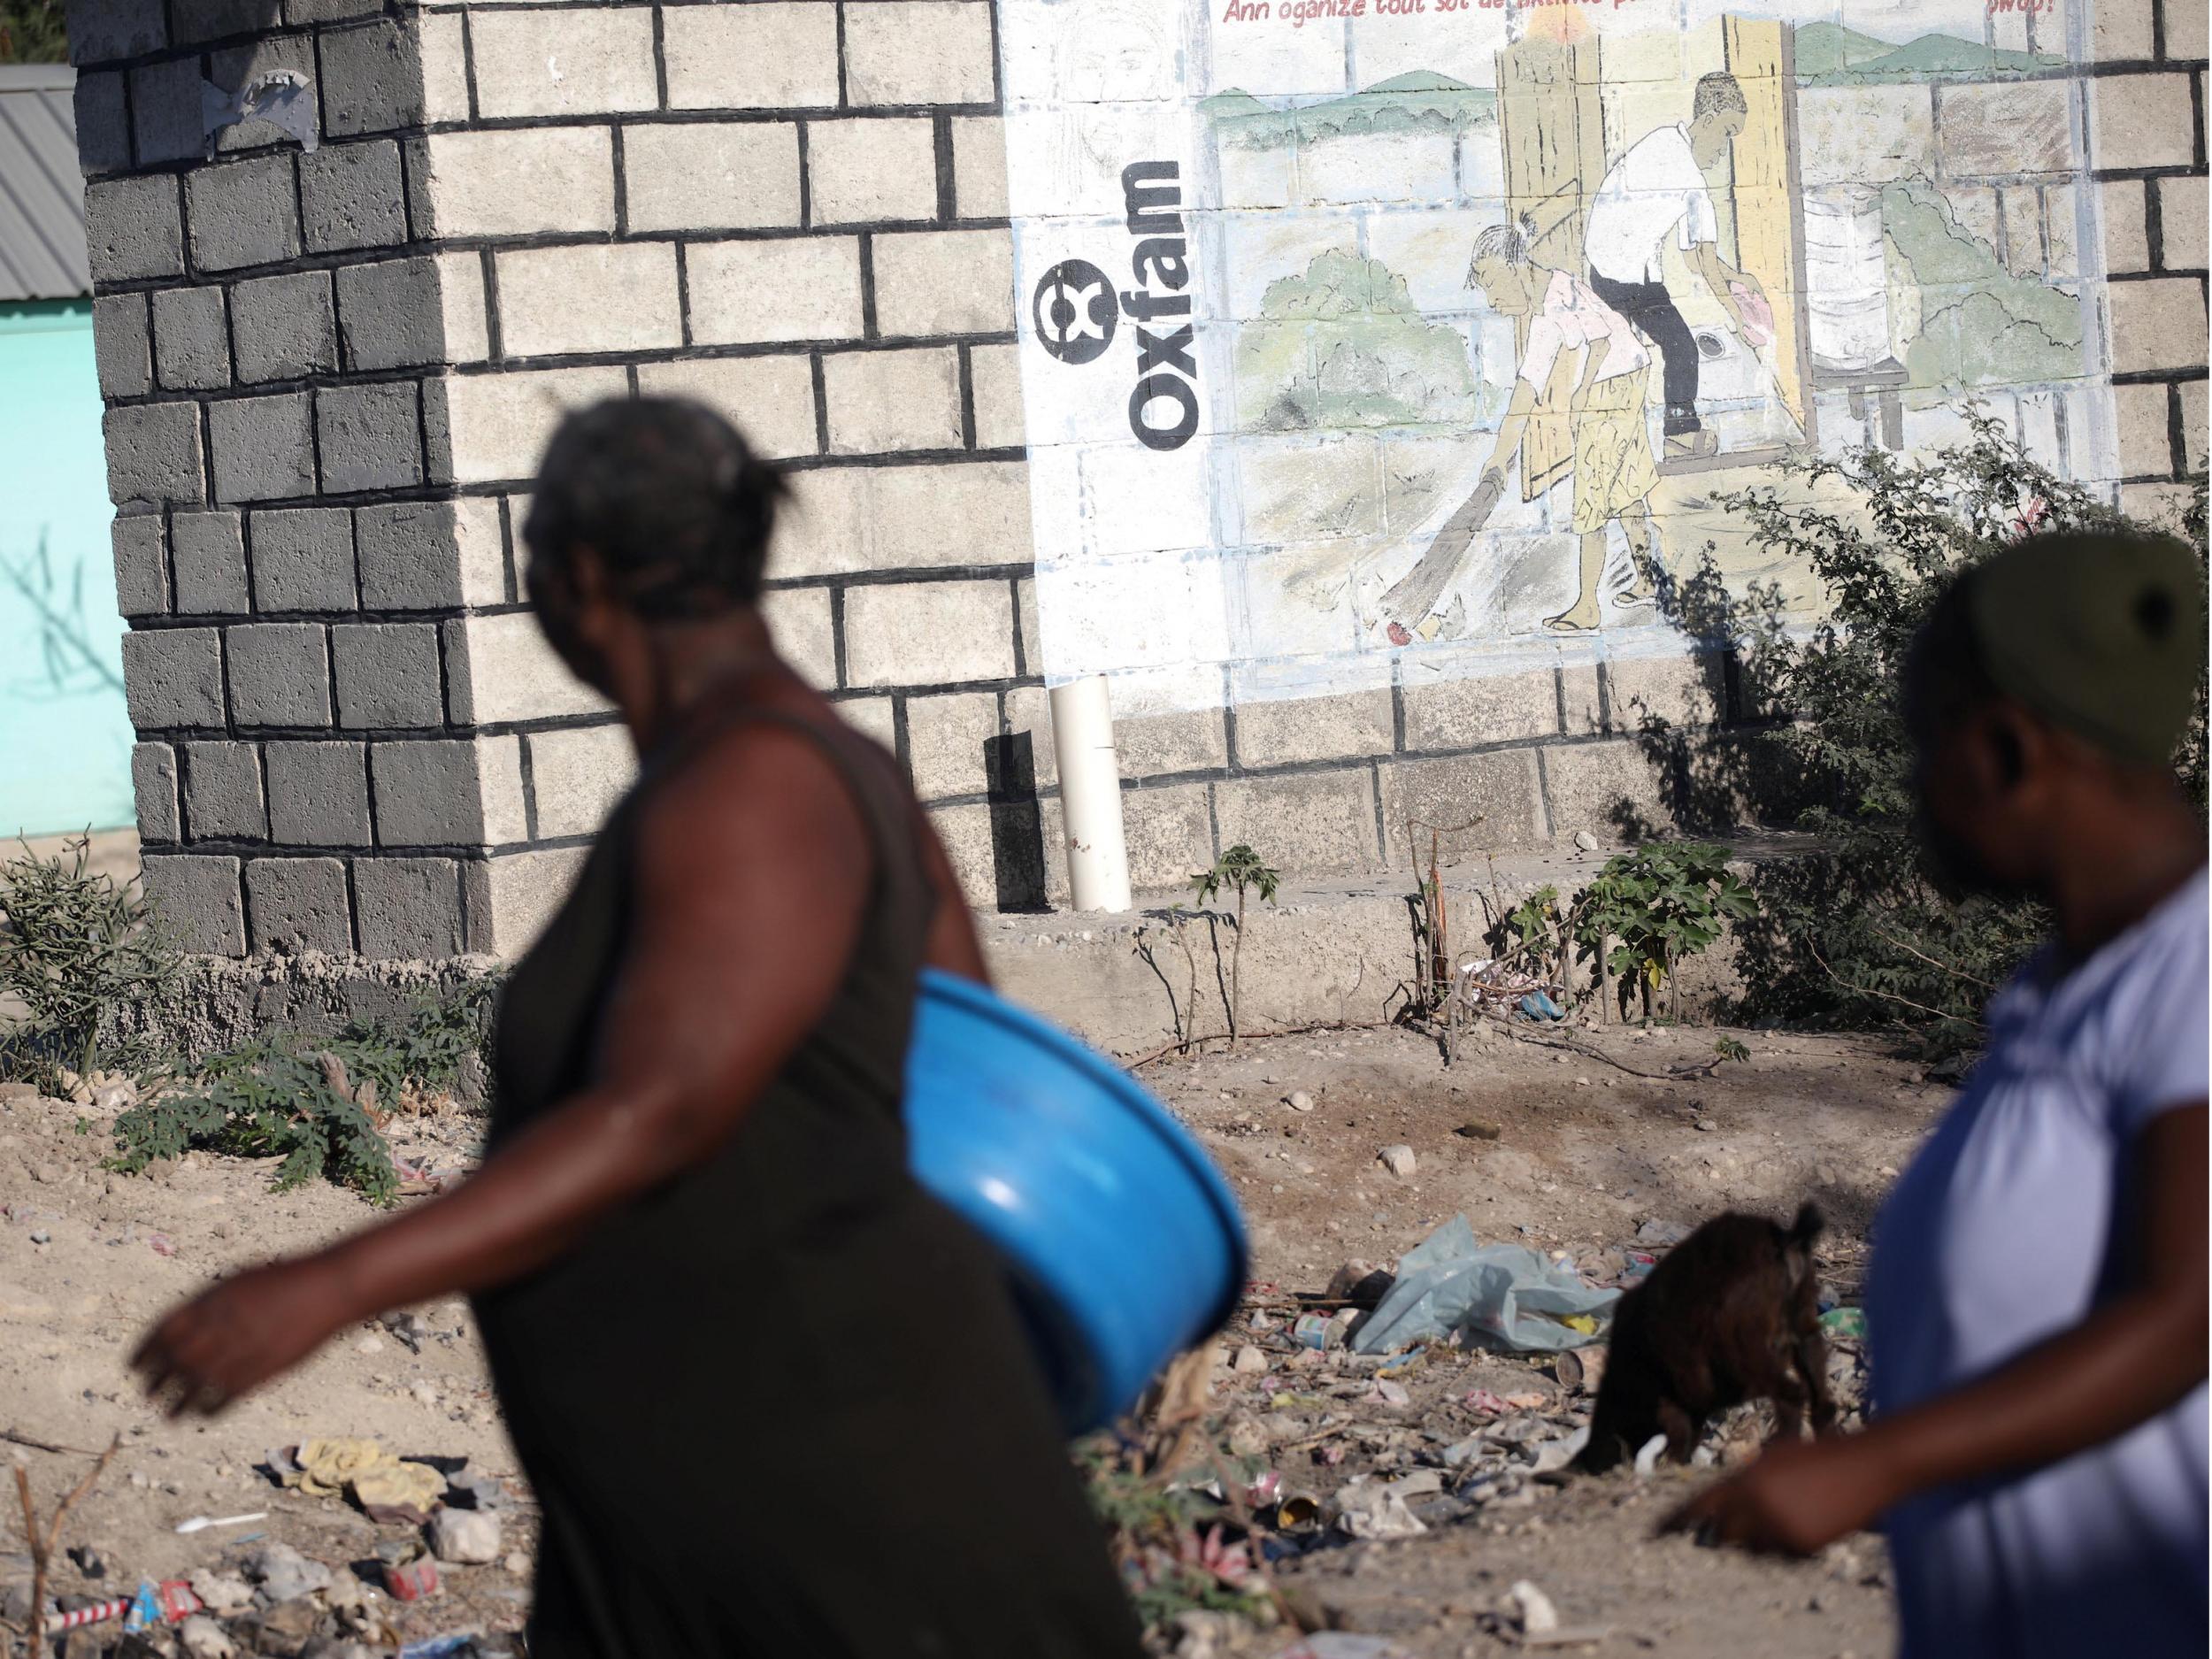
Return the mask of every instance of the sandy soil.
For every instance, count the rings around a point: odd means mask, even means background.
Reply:
[[[1318,1292],[1348,1257],[1386,1265],[1455,1212],[1481,1237],[1521,1241],[1593,1262],[1653,1219],[1688,1225],[1732,1205],[1784,1216],[1809,1194],[1831,1216],[1824,1276],[1848,1301],[1870,1210],[1947,1095],[1870,1044],[1828,1037],[1743,1032],[1754,1056],[1703,1079],[1665,1083],[1493,1036],[1445,1069],[1432,1043],[1396,1030],[1253,1041],[1236,1052],[1151,1064],[1142,1074],[1201,1134],[1245,1200],[1255,1248],[1254,1279],[1283,1293]],[[468,1458],[472,1471],[514,1472],[465,1305],[426,1308],[419,1353],[380,1325],[350,1332],[293,1375],[214,1422],[173,1425],[153,1416],[132,1391],[123,1362],[146,1323],[213,1272],[320,1241],[371,1218],[361,1200],[327,1186],[270,1194],[266,1165],[195,1155],[141,1178],[104,1172],[104,1129],[77,1105],[0,1096],[0,1425],[44,1503],[73,1483],[111,1434],[123,1448],[104,1480],[71,1516],[64,1546],[90,1545],[107,1566],[102,1580],[62,1564],[52,1588],[76,1595],[237,1563],[257,1532],[368,1577],[376,1545],[407,1530],[374,1524],[343,1502],[280,1491],[257,1469],[269,1449],[319,1435],[370,1435],[400,1454]],[[1703,1473],[1662,1474],[1521,1486],[1509,1501],[1422,1500],[1435,1523],[1417,1538],[1326,1548],[1277,1563],[1277,1575],[1340,1629],[1387,1633],[1408,1655],[1486,1655],[1518,1640],[1495,1617],[1500,1595],[1518,1578],[1544,1587],[1566,1624],[1608,1630],[1601,1651],[1872,1656],[1893,1646],[1880,1548],[1870,1539],[1800,1566],[1760,1563],[1648,1536],[1657,1516]],[[1281,1300],[1247,1311],[1227,1336],[1215,1387],[1221,1435],[1263,1446],[1288,1484],[1327,1496],[1357,1474],[1421,1468],[1488,1419],[1463,1403],[1472,1388],[1543,1391],[1559,1432],[1586,1409],[1525,1361],[1439,1349],[1403,1378],[1408,1404],[1375,1403],[1367,1369],[1333,1355],[1294,1358]],[[526,1502],[505,1516],[504,1563],[447,1568],[438,1600],[390,1611],[401,1633],[511,1629],[520,1621],[534,1525]],[[1713,1032],[1580,1033],[1636,1068],[1655,1072],[1711,1057]],[[403,1148],[435,1166],[466,1156],[475,1125],[454,1114],[410,1122]],[[263,1509],[267,1520],[180,1536],[179,1521]],[[1375,1161],[1393,1143],[1412,1147],[1418,1168],[1400,1179]],[[1225,1361],[1249,1344],[1267,1370],[1233,1372]],[[0,1554],[0,1582],[22,1576],[22,1563]]]

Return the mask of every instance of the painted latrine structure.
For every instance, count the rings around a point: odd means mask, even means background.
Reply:
[[[1729,580],[1778,581],[1801,622],[1817,619],[1805,572],[1763,567],[1719,503],[1790,447],[1945,442],[1977,397],[2043,457],[2150,511],[2204,465],[2204,12],[2193,1],[1505,4],[1419,0],[757,0],[702,4],[276,0],[82,0],[71,15],[147,877],[203,949],[429,956],[522,945],[631,768],[619,729],[544,654],[527,618],[516,539],[538,446],[562,409],[593,397],[677,388],[724,406],[794,472],[799,502],[772,565],[772,618],[794,658],[908,764],[979,903],[1048,903],[1062,879],[1046,685],[1088,672],[1112,677],[1138,882],[1171,886],[1239,840],[1300,871],[1372,866],[1403,856],[1386,825],[1482,818],[1485,845],[1529,846],[1668,807],[1632,732],[1647,712],[1740,741],[1740,688],[1637,590],[1711,548]]]

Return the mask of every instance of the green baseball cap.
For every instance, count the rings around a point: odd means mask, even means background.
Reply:
[[[2062,532],[2024,539],[1974,569],[1967,581],[1966,609],[1983,666],[1997,689],[2118,759],[2147,764],[2167,764],[2188,722],[2206,666],[2205,603],[2200,563],[2191,548],[2170,537],[2092,532]]]

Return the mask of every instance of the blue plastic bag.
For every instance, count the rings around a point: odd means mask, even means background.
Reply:
[[[1352,1337],[1353,1351],[1371,1355],[1464,1333],[1490,1346],[1518,1351],[1553,1351],[1591,1345],[1594,1335],[1563,1324],[1563,1317],[1583,1316],[1606,1325],[1620,1292],[1586,1286],[1572,1268],[1519,1245],[1479,1245],[1463,1215],[1455,1216],[1404,1256],[1391,1290]]]

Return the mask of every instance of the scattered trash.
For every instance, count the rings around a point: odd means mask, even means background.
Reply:
[[[1549,1598],[1532,1582],[1524,1579],[1514,1582],[1509,1593],[1520,1629],[1525,1635],[1538,1635],[1555,1632],[1559,1627],[1558,1614]]]
[[[511,1505],[511,1498],[502,1479],[495,1475],[464,1468],[443,1471],[447,1483],[447,1502],[449,1506],[483,1510],[504,1509]]]
[[[74,1609],[44,1617],[42,1629],[50,1634],[82,1628],[119,1617],[124,1619],[127,1631],[139,1631],[158,1624],[175,1622],[200,1610],[200,1603],[188,1585],[182,1581],[144,1582],[130,1595],[98,1601]]]
[[[1409,1146],[1399,1144],[1382,1148],[1378,1155],[1378,1161],[1393,1174],[1401,1178],[1409,1178],[1416,1172],[1417,1162],[1415,1153]]]
[[[219,1617],[243,1611],[253,1605],[254,1596],[251,1588],[239,1577],[202,1569],[193,1572],[188,1578],[189,1587],[206,1610]]]
[[[1604,1371],[1608,1350],[1601,1347],[1561,1349],[1554,1363],[1554,1376],[1563,1387],[1572,1392],[1595,1393]]]
[[[1585,1449],[1590,1439],[1589,1425],[1584,1425],[1564,1438],[1547,1442],[1538,1448],[1532,1465],[1532,1472],[1540,1476],[1555,1473],[1564,1470]]]
[[[179,1640],[187,1655],[192,1659],[234,1659],[238,1650],[219,1623],[203,1613],[187,1617],[180,1626]]]
[[[1403,1257],[1394,1286],[1352,1341],[1355,1352],[1377,1353],[1463,1332],[1513,1350],[1549,1351],[1585,1345],[1619,1296],[1617,1291],[1590,1289],[1573,1271],[1524,1247],[1506,1244],[1478,1245],[1464,1215],[1454,1217]],[[1586,1330],[1563,1324],[1563,1320],[1586,1315]]]
[[[1272,1659],[1402,1659],[1405,1650],[1385,1636],[1328,1631],[1313,1632],[1302,1637],[1272,1655]]]
[[[1402,1494],[1389,1485],[1356,1481],[1337,1495],[1337,1528],[1354,1540],[1371,1541],[1409,1537],[1426,1532],[1428,1526],[1411,1512]]]
[[[1557,1021],[1565,1019],[1565,1013],[1545,991],[1536,990],[1523,995],[1517,1004],[1517,1010],[1524,1018],[1534,1021]]]
[[[477,1633],[472,1632],[445,1634],[407,1644],[398,1650],[397,1659],[459,1659],[475,1650],[478,1640]]]
[[[214,1527],[245,1524],[267,1518],[267,1511],[257,1511],[250,1513],[223,1517],[196,1516],[178,1524],[173,1530],[180,1534],[189,1534]]]
[[[71,1548],[65,1553],[86,1579],[96,1581],[104,1578],[108,1570],[106,1563],[98,1551],[89,1545],[81,1545]]]
[[[387,1452],[373,1439],[334,1438],[311,1440],[269,1454],[269,1462],[282,1485],[311,1495],[349,1494],[372,1519],[386,1524],[422,1525],[447,1488],[443,1474],[427,1463],[404,1461]]]
[[[436,1561],[420,1540],[411,1538],[380,1545],[377,1551],[385,1587],[395,1599],[411,1602],[435,1594],[440,1586]]]
[[[487,1511],[442,1509],[433,1517],[429,1525],[429,1542],[437,1560],[457,1564],[485,1564],[497,1560],[502,1552],[500,1525],[496,1516]]]
[[[1231,1368],[1233,1374],[1243,1375],[1256,1375],[1268,1371],[1269,1363],[1266,1354],[1256,1345],[1247,1344],[1238,1348]]]
[[[157,1233],[149,1236],[148,1243],[154,1253],[164,1257],[173,1257],[177,1252],[177,1248],[173,1240],[165,1233]]]
[[[1318,1350],[1326,1348],[1332,1321],[1331,1317],[1317,1312],[1309,1312],[1298,1316],[1292,1325],[1292,1340],[1301,1347]]]
[[[1402,1385],[1391,1380],[1378,1379],[1368,1397],[1386,1405],[1402,1408],[1410,1405],[1410,1394]]]
[[[1647,1218],[1639,1225],[1635,1236],[1638,1242],[1661,1248],[1668,1248],[1678,1243],[1689,1236],[1690,1229],[1678,1224],[1655,1218]]]
[[[1665,1449],[1668,1439],[1664,1433],[1657,1433],[1651,1436],[1638,1450],[1633,1460],[1633,1471],[1638,1478],[1647,1478],[1655,1471],[1657,1461]]]
[[[309,1560],[290,1546],[280,1542],[271,1542],[249,1555],[243,1566],[248,1577],[259,1584],[271,1603],[280,1603],[306,1596],[328,1587],[332,1582],[332,1570],[323,1563]]]
[[[1856,1307],[1837,1307],[1821,1317],[1820,1323],[1824,1334],[1832,1338],[1864,1341],[1867,1334],[1864,1310]]]
[[[1282,1496],[1277,1501],[1274,1521],[1277,1530],[1289,1535],[1317,1531],[1321,1524],[1323,1510],[1321,1500],[1314,1494],[1293,1493]]]

